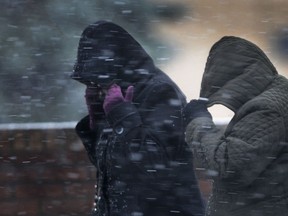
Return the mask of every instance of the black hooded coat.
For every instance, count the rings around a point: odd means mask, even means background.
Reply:
[[[118,85],[124,90],[130,85],[134,85],[134,92],[133,103],[124,102],[112,109],[107,116],[100,112],[97,130],[93,131],[89,129],[89,115],[82,119],[76,126],[76,130],[84,145],[92,163],[96,166],[97,182],[94,215],[109,216],[166,216],[170,215],[193,216],[204,215],[203,204],[196,177],[193,169],[192,154],[184,140],[184,129],[181,116],[181,111],[186,102],[185,97],[173,81],[164,73],[155,66],[151,58],[134,38],[122,28],[110,22],[100,21],[87,27],[82,34],[79,44],[77,60],[72,78],[84,83],[105,82],[116,80]]]

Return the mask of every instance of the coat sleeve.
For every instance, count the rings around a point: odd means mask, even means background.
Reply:
[[[213,177],[219,178],[237,182],[241,185],[248,185],[258,177],[260,173],[264,171],[267,166],[274,160],[281,149],[281,143],[285,136],[285,126],[282,117],[276,112],[269,110],[258,110],[260,111],[251,112],[244,116],[235,123],[232,123],[229,130],[224,134],[217,129],[211,119],[207,118],[197,118],[190,122],[186,129],[186,140],[193,150],[198,160],[204,165],[207,170],[207,174]]]
[[[116,135],[118,141],[129,142],[136,139],[145,142],[145,139],[151,139],[159,145],[166,154],[174,153],[180,141],[183,140],[183,132],[181,114],[181,109],[183,105],[183,100],[181,101],[176,91],[171,85],[164,83],[153,86],[151,89],[143,99],[137,106],[128,102],[124,102],[112,109],[107,116],[108,121],[112,127]]]
[[[126,188],[120,191],[127,197],[131,197],[130,206],[137,201],[144,215],[172,215],[171,211],[179,212],[182,216],[199,215],[204,215],[203,204],[195,174],[193,169],[192,158],[192,154],[184,140],[184,131],[182,127],[181,112],[184,100],[179,97],[178,92],[170,85],[164,84],[154,86],[141,101],[141,105],[133,108],[125,108],[124,111],[131,111],[121,116],[117,116],[112,123],[116,128],[127,125],[129,127],[115,131],[116,137],[111,160],[112,167],[117,167],[112,172],[120,182],[125,182]],[[124,107],[128,104],[123,104]],[[121,110],[118,114],[123,112]],[[136,198],[135,194],[138,194]]]

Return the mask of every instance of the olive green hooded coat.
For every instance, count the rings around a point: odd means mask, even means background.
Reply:
[[[200,96],[208,99],[208,106],[220,103],[236,113],[224,132],[217,129],[211,118],[199,117],[192,120],[186,128],[186,140],[194,151],[197,162],[205,167],[208,175],[213,179],[213,190],[208,204],[207,215],[212,216],[269,216],[288,215],[288,82],[286,78],[278,74],[275,68],[262,50],[247,40],[235,37],[224,37],[213,46],[210,51],[202,81]]]

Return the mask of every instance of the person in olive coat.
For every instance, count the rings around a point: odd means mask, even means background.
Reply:
[[[111,22],[100,21],[86,27],[79,41],[78,54],[72,78],[87,85],[85,94],[89,115],[80,120],[76,127],[76,131],[85,146],[91,161],[96,166],[96,190],[95,207],[92,215],[109,216],[167,216],[171,215],[192,216],[204,216],[204,210],[203,201],[193,167],[193,160],[192,153],[184,139],[184,126],[181,112],[186,103],[185,97],[178,87],[168,76],[155,66],[151,58],[134,38],[121,27]]]
[[[188,125],[186,131],[186,140],[194,152],[196,161],[206,168],[208,175],[214,180],[213,187],[207,210],[207,216],[281,216],[288,215],[288,90],[288,80],[283,76],[278,74],[275,68],[265,54],[259,47],[247,40],[238,37],[226,36],[212,46],[209,54],[202,80],[200,95],[201,99],[191,101],[184,110],[184,115]],[[223,132],[216,127],[207,108],[215,104],[222,104],[236,113]]]

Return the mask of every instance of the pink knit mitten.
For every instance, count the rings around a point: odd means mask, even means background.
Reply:
[[[134,87],[133,86],[129,86],[126,91],[125,98],[123,95],[121,91],[121,87],[116,84],[113,84],[108,90],[106,95],[104,101],[103,107],[105,114],[109,113],[115,106],[123,102],[132,102]]]

